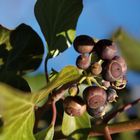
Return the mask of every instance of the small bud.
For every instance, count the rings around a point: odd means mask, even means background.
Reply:
[[[125,88],[127,83],[127,81],[126,76],[123,76],[122,78],[116,81],[112,82],[111,81],[111,86],[114,88],[119,90]]]
[[[112,89],[114,88],[109,88],[107,91],[107,98],[108,102],[111,102],[109,103],[113,102],[117,102],[116,99],[118,96],[116,90]]]
[[[79,92],[79,90],[78,85],[74,84],[70,86],[68,90],[68,93],[72,96],[76,96]]]
[[[86,106],[82,98],[78,96],[73,96],[75,97],[69,96],[67,97],[66,97],[63,103],[64,109],[67,114],[71,116],[81,116],[86,110]]]
[[[96,62],[92,64],[91,67],[91,73],[94,75],[99,75],[102,71],[102,67],[100,63]]]
[[[111,87],[110,86],[110,82],[105,80],[102,80],[102,86],[106,87],[107,88]]]

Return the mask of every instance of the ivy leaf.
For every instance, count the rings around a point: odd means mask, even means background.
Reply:
[[[5,83],[15,88],[17,88],[21,90],[26,92],[30,92],[31,91],[29,86],[26,80],[24,79],[20,76],[15,74],[14,72],[10,71],[6,72],[8,71],[0,71],[0,81]]]
[[[13,48],[9,54],[7,61],[8,64],[7,69],[9,70],[13,70],[13,69],[18,71],[22,71],[23,72],[36,70],[41,63],[42,59],[42,58],[44,51],[43,43],[41,39],[35,31],[29,26],[25,24],[20,24],[15,30],[11,32],[10,38],[10,42]]]
[[[53,140],[54,132],[54,125],[50,125],[47,129],[45,140]]]
[[[84,135],[82,132],[77,134],[76,135],[76,130],[84,128],[90,128],[91,126],[89,117],[87,113],[85,113],[81,116],[80,117],[76,117],[70,116],[65,113],[64,113],[62,125],[62,133],[67,136],[69,136],[77,140],[83,139],[87,139],[87,136],[84,130]]]
[[[62,52],[69,47],[73,40],[75,35],[75,30],[77,21],[79,16],[81,12],[83,7],[82,2],[82,0],[41,0],[37,0],[37,2],[35,6],[35,15],[43,33],[48,45],[48,50],[50,58],[59,54],[59,52]]]
[[[123,56],[124,56],[125,59],[129,68],[133,70],[140,71],[140,64],[138,60],[140,60],[140,53],[139,55],[140,49],[140,41],[131,36],[126,32],[120,28],[121,29],[119,29],[113,34],[113,38],[119,45],[117,46],[119,46]]]
[[[67,66],[47,85],[46,89],[42,91],[34,96],[34,94],[24,94],[27,92],[24,92],[14,89],[11,87],[4,84],[0,83],[0,113],[4,122],[4,125],[0,134],[0,139],[7,140],[17,140],[35,140],[33,133],[33,129],[35,117],[34,114],[34,109],[38,102],[43,100],[53,89],[68,82],[75,80],[80,77],[79,71],[76,67],[72,66]],[[46,134],[46,139],[52,139],[54,131],[54,130],[53,126],[50,126]]]
[[[24,92],[22,92],[4,84],[0,83],[0,113],[4,122],[4,124],[0,133],[0,139],[3,140],[35,140],[33,133],[34,119],[34,104],[31,99],[31,94],[24,94]]]
[[[21,72],[23,73],[23,72],[36,70],[40,64],[42,60],[42,58],[44,51],[43,43],[41,39],[33,29],[29,26],[25,24],[21,24],[14,30],[10,30],[3,28],[5,27],[0,26],[0,69],[3,69],[7,71]]]
[[[58,75],[49,83],[48,84],[45,89],[41,90],[40,93],[36,94],[34,98],[34,102],[37,104],[38,103],[46,97],[47,97],[52,90],[60,86],[72,81],[77,80],[80,76],[80,74],[78,68],[77,68],[74,66],[66,66],[66,67],[62,69]]]
[[[43,130],[39,132],[35,135],[36,140],[53,140],[54,132],[54,125],[50,125],[48,128]]]
[[[4,27],[0,25],[0,47],[3,43],[3,46],[5,43],[6,49],[6,50],[10,50],[12,48],[9,41],[10,37],[11,30],[7,29]]]

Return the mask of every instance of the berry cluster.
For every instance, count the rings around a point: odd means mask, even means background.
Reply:
[[[93,39],[90,37],[86,35],[81,35],[77,37],[76,37],[73,44],[75,50],[80,54],[77,58],[76,63],[77,67],[82,70],[83,77],[81,81],[77,84],[73,85],[69,88],[69,92],[71,96],[66,97],[64,101],[64,109],[66,113],[72,116],[79,116],[83,114],[86,110],[92,116],[96,118],[101,117],[105,114],[105,108],[107,104],[116,101],[116,97],[118,97],[116,90],[123,89],[126,85],[127,82],[126,77],[127,66],[125,61],[124,58],[118,55],[117,48],[116,44],[110,40],[106,39],[99,40],[99,41],[95,43]],[[76,94],[79,92],[78,84],[82,84],[86,80],[88,84],[88,86],[84,89],[83,94],[83,98],[82,98]]]

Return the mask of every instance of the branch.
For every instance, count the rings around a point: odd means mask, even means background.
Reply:
[[[131,120],[127,121],[114,124],[109,124],[108,127],[110,134],[113,134],[122,132],[136,130],[140,130],[140,119],[133,119],[135,120]],[[90,130],[89,135],[90,136],[99,136],[103,135],[102,131],[102,127],[104,127],[103,125],[101,126],[96,126],[95,125],[94,130]]]
[[[122,132],[136,130],[140,130],[140,119],[134,119],[136,120],[132,120],[118,123],[106,125],[105,124],[101,124],[96,126],[93,127],[95,128],[86,128],[77,130],[72,133],[71,136],[78,133],[88,134],[89,137],[102,136],[104,135],[104,130],[105,127],[108,127],[108,130],[105,130],[105,131],[109,131],[110,134],[113,134]],[[54,140],[55,139],[65,139],[69,136],[64,136],[61,131],[59,131],[55,132]]]
[[[107,124],[109,121],[117,115],[124,111],[128,110],[130,108],[140,102],[140,98],[136,100],[123,106],[117,110],[113,112],[107,116],[103,119],[103,122]]]
[[[108,126],[105,126],[104,130],[104,134],[105,140],[112,140],[109,130]]]
[[[49,110],[53,103],[57,102],[59,100],[64,96],[65,92],[63,92],[69,88],[71,84],[77,83],[79,80],[78,78],[77,80],[70,82],[64,85],[57,90],[52,93],[52,94],[43,106],[36,109],[35,112],[35,120],[36,118],[34,128],[34,133],[36,133],[37,129],[38,123],[40,119],[47,110]]]

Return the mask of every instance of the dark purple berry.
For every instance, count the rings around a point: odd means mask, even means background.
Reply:
[[[122,69],[123,76],[125,73],[126,75],[127,70],[127,66],[125,61],[123,57],[119,56],[116,56],[112,59],[115,60],[121,65]]]
[[[105,80],[108,81],[112,82],[117,80],[121,78],[123,74],[122,72],[122,68],[120,64],[119,65],[118,61],[112,60],[104,64],[103,65],[103,71],[102,75]]]
[[[112,88],[109,88],[107,91],[107,98],[108,102],[114,102],[115,101],[116,103],[116,99],[118,96],[116,90]]]
[[[93,49],[94,45],[94,41],[90,36],[84,35],[79,35],[81,36],[77,36],[74,41],[73,44],[76,51],[83,54],[84,53],[90,53]]]
[[[100,63],[96,62],[92,64],[90,69],[92,74],[95,75],[99,75],[102,71],[102,67]]]
[[[95,50],[99,57],[104,60],[110,60],[116,55],[117,51],[117,47],[115,43],[110,40],[105,39],[101,39],[103,40],[100,40],[96,43],[95,48]]]
[[[71,96],[67,96],[69,97],[66,97],[63,103],[64,109],[67,114],[73,116],[81,116],[86,110],[86,106],[82,98],[78,96],[73,96],[75,97]]]
[[[83,70],[87,69],[90,65],[90,57],[87,55],[80,55],[77,57],[76,64],[79,69],[83,69]]]
[[[88,87],[84,90],[83,95],[83,97],[86,103],[89,108],[95,108],[93,109],[99,108],[99,107],[104,105],[105,104],[107,99],[107,95],[104,89],[103,89],[99,87],[92,86]]]
[[[95,109],[91,108],[87,108],[87,111],[89,115],[95,118],[102,118],[105,114],[105,105],[103,106],[98,107],[100,108]]]

